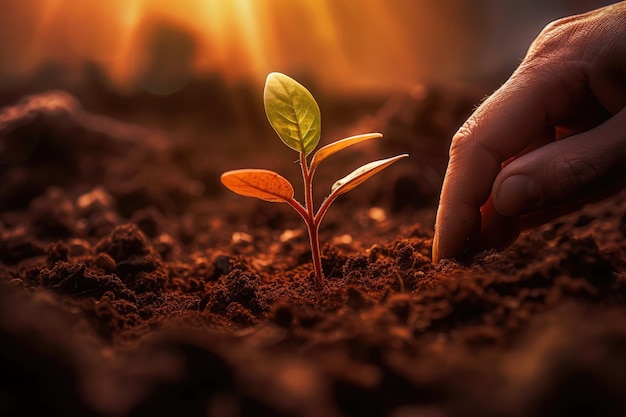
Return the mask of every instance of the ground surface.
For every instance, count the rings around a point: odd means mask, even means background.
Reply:
[[[406,151],[411,156],[337,201],[322,225],[323,265],[328,279],[322,287],[312,280],[308,238],[298,216],[287,207],[237,196],[219,186],[219,173],[230,168],[258,167],[274,169],[296,182],[299,174],[290,150],[281,153],[278,139],[265,140],[252,150],[241,146],[244,142],[209,133],[197,139],[179,133],[165,134],[84,112],[74,97],[61,93],[42,94],[0,112],[0,173],[0,415],[5,416],[292,416],[489,416],[626,415],[626,245],[626,193],[523,234],[516,244],[502,253],[481,253],[472,264],[430,263],[435,206],[450,135],[476,103],[477,95],[433,89],[390,100],[374,114],[354,122],[345,134],[381,130],[388,140],[361,149],[320,169],[318,199],[334,180],[364,162]]]

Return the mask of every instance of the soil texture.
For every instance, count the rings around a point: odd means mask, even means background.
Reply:
[[[395,417],[500,416],[626,416],[626,192],[525,233],[507,251],[480,253],[471,263],[430,263],[434,218],[450,137],[481,97],[472,91],[425,87],[416,94],[396,97],[345,126],[332,125],[330,135],[380,131],[387,137],[326,163],[315,180],[318,203],[332,182],[362,163],[404,152],[412,155],[335,202],[322,225],[324,286],[313,280],[308,237],[300,218],[289,207],[233,195],[219,184],[219,174],[227,169],[260,167],[278,171],[301,188],[294,154],[284,149],[259,114],[249,116],[264,126],[258,140],[246,126],[231,135],[208,128],[200,133],[142,127],[121,117],[102,116],[84,110],[74,96],[58,91],[29,96],[0,110],[0,416],[90,416],[97,417],[184,416],[231,417],[291,416],[312,417],[377,416]]]

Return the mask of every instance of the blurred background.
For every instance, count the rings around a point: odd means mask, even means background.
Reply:
[[[530,43],[547,23],[555,19],[609,4],[599,0],[157,0],[0,0],[0,197],[0,207],[30,207],[31,200],[50,191],[48,198],[32,206],[58,207],[58,187],[80,193],[90,192],[90,187],[103,185],[124,218],[131,218],[138,209],[154,205],[159,213],[184,213],[204,195],[208,205],[222,197],[231,199],[238,209],[256,210],[256,205],[231,194],[218,181],[222,171],[245,167],[269,168],[282,173],[294,181],[297,195],[301,195],[294,152],[279,143],[263,112],[262,89],[267,72],[285,72],[306,86],[318,101],[322,115],[321,145],[357,133],[381,132],[386,140],[369,142],[339,156],[316,173],[315,201],[321,201],[334,181],[365,162],[407,152],[411,157],[369,181],[370,186],[338,202],[337,216],[353,211],[349,207],[381,206],[393,213],[423,209],[432,218],[447,163],[450,138],[480,100],[504,82],[525,54]],[[258,202],[258,224],[268,223],[265,203]],[[105,218],[103,230],[120,222]],[[189,236],[195,236],[196,225],[188,223]],[[67,220],[58,230],[74,230]],[[420,223],[432,226],[435,219],[427,218]],[[49,212],[44,210],[42,223],[49,222]]]
[[[56,88],[71,91],[89,111],[112,113],[115,117],[165,124],[174,129],[181,123],[180,118],[151,118],[150,114],[174,113],[197,114],[196,120],[226,125],[260,104],[260,92],[267,72],[283,71],[299,80],[323,101],[325,97],[348,97],[348,101],[377,103],[399,92],[419,90],[423,85],[480,84],[486,90],[503,82],[524,55],[527,47],[545,24],[556,18],[597,8],[611,2],[596,0],[437,0],[177,0],[0,0],[0,105],[8,104],[25,94]]]

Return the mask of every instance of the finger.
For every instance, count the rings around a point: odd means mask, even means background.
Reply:
[[[518,231],[519,232],[537,227],[563,216],[580,210],[584,205],[600,201],[613,195],[626,187],[626,177],[623,177],[615,182],[604,187],[594,194],[575,201],[565,203],[565,204],[538,210],[523,215],[519,217]],[[517,216],[509,217],[506,218],[518,218]]]
[[[492,195],[486,204],[481,207],[482,224],[479,240],[472,253],[492,249],[502,250],[514,242],[521,231],[538,226],[563,215],[578,209],[585,203],[601,199],[601,196],[591,196],[583,201],[572,202],[556,207],[531,213],[521,216],[517,215],[509,216],[502,215],[495,209]],[[538,136],[523,150],[517,155],[501,164],[503,168],[518,158],[550,143],[592,129],[608,119],[609,115],[594,97],[589,97],[589,103],[581,105],[581,110],[559,123],[559,127],[547,126],[542,133]],[[611,193],[607,190],[605,196]]]
[[[626,107],[613,117],[594,129],[547,145],[538,150],[529,153],[513,161],[503,169],[494,183],[493,196],[494,206],[499,213],[506,216],[525,214],[532,212],[545,210],[577,202],[606,188],[625,176],[626,172],[624,165],[626,158]]]
[[[607,28],[623,28],[626,21],[626,1],[586,14],[562,19],[549,24],[531,46],[525,59],[507,83],[480,107],[455,136],[450,153],[450,161],[442,189],[433,244],[433,258],[435,262],[443,258],[460,256],[469,253],[469,248],[474,247],[481,221],[479,209],[487,200],[491,186],[499,171],[498,162],[515,156],[542,127],[555,125],[580,110],[578,106],[590,95],[596,96],[603,107],[613,113],[619,110],[624,99],[611,86],[611,82],[597,82],[601,79],[623,79],[623,58],[625,30],[614,31]],[[559,137],[570,136],[572,131],[556,132]],[[606,78],[607,73],[615,76]]]
[[[549,64],[533,68],[522,65],[504,85],[480,106],[453,138],[448,168],[445,177],[438,208],[433,246],[433,261],[437,263],[441,259],[462,257],[468,254],[471,247],[475,246],[481,229],[480,207],[487,201],[494,181],[500,170],[502,162],[516,155],[530,144],[548,126],[572,113],[571,108],[586,94],[583,72],[573,64],[565,64],[558,73]]]

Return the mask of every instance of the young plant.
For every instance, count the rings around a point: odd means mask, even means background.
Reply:
[[[309,164],[307,158],[319,143],[321,132],[321,118],[319,106],[310,92],[300,84],[286,75],[274,72],[267,76],[264,92],[264,101],[265,111],[270,123],[282,141],[289,147],[299,153],[299,158],[304,184],[304,205],[294,199],[294,189],[289,181],[275,172],[263,169],[243,169],[228,171],[221,175],[221,182],[232,191],[241,195],[253,197],[272,202],[283,202],[288,204],[303,218],[309,234],[314,272],[317,281],[322,283],[324,279],[321,261],[320,247],[318,235],[320,224],[329,207],[336,198],[356,187],[375,174],[408,155],[404,154],[390,158],[371,162],[358,168],[332,185],[330,194],[324,200],[317,211],[314,210],[312,184],[314,173],[321,162],[337,152],[355,144],[368,140],[382,137],[381,133],[371,133],[349,137],[322,147],[313,155]]]

